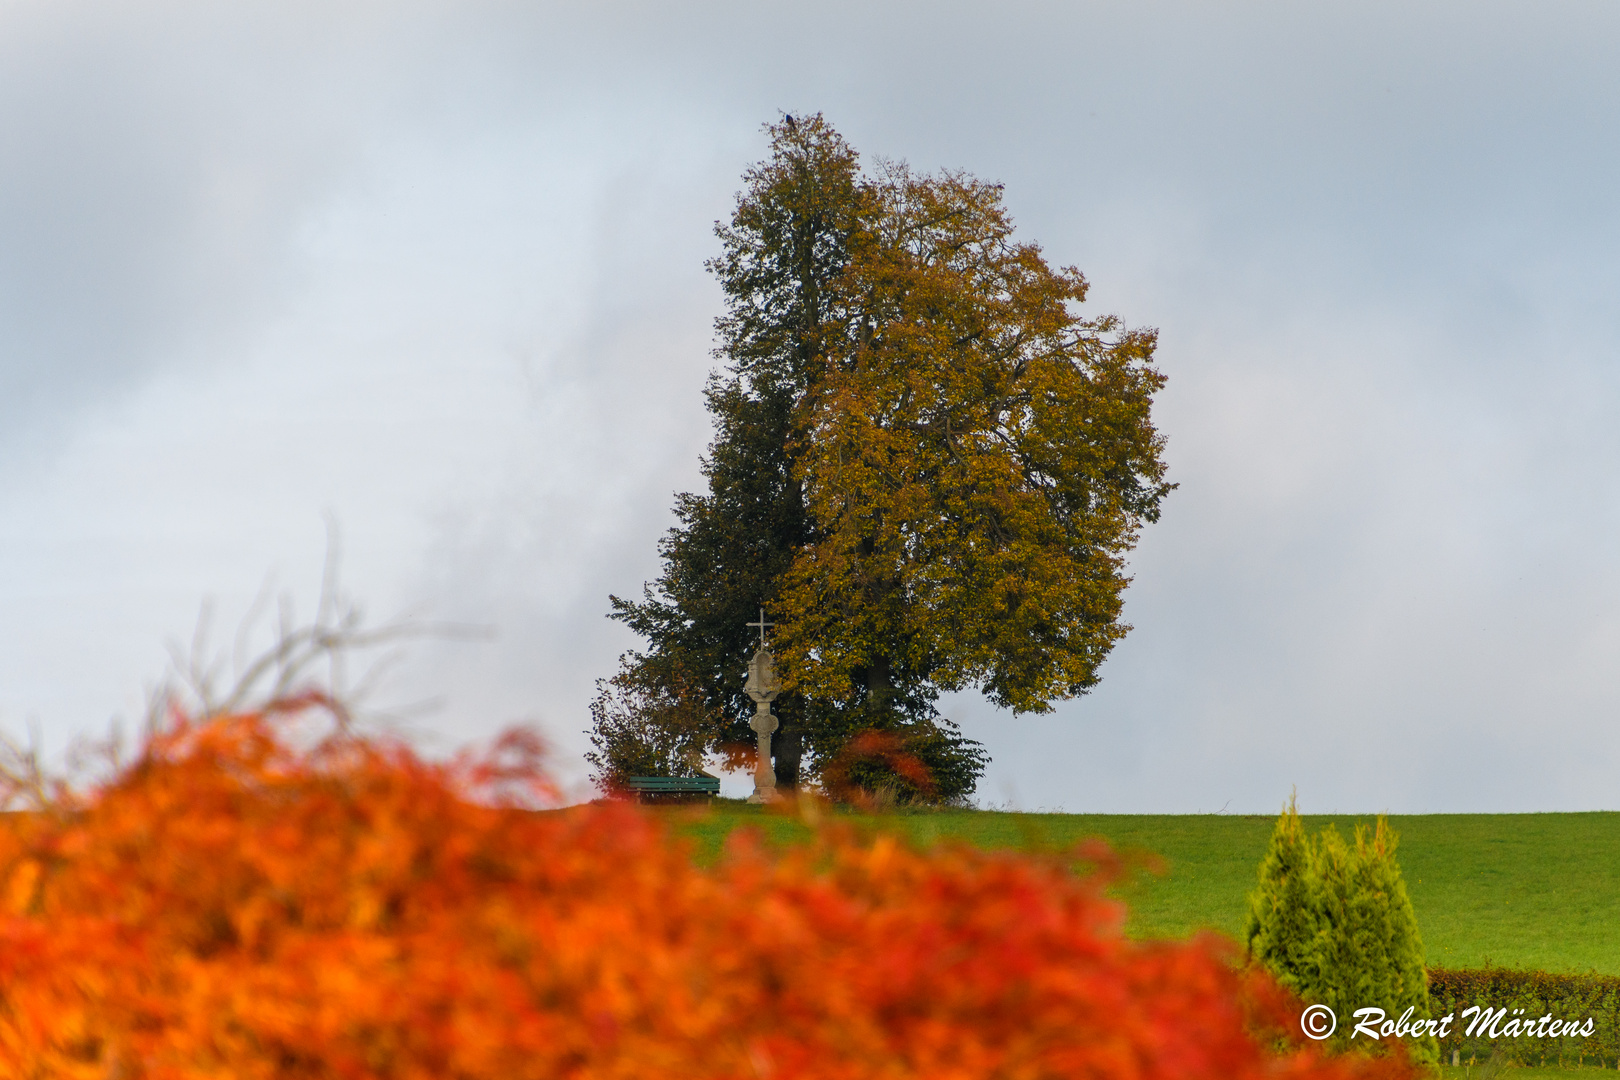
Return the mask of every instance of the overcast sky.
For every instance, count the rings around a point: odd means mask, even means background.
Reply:
[[[293,595],[307,616],[318,594],[328,516],[338,524],[344,588],[376,623],[406,614],[491,627],[491,641],[418,643],[372,703],[430,702],[414,719],[426,746],[444,750],[524,720],[544,728],[564,779],[580,781],[591,686],[635,640],[604,617],[608,598],[652,579],[674,492],[694,488],[709,430],[700,395],[721,297],[702,267],[747,166],[767,151],[761,125],[783,112],[822,111],[862,153],[1002,180],[1022,235],[1093,280],[1093,309],[1161,330],[1159,419],[1176,490],[1133,558],[1125,638],[1093,693],[1046,716],[1012,718],[965,694],[946,707],[995,757],[980,800],[1035,810],[1274,812],[1295,785],[1308,812],[1620,809],[1620,64],[1620,9],[1611,3],[1160,3],[727,5],[446,3],[54,3],[0,2],[0,729],[39,728],[49,748],[138,719],[175,641],[189,642],[205,600],[223,649],[262,588]]]

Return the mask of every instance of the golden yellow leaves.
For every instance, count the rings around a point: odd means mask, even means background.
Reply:
[[[1165,492],[1160,438],[1150,422],[1151,397],[1164,381],[1151,367],[1152,334],[1121,332],[1114,318],[1085,321],[1073,312],[1088,288],[1078,270],[1051,270],[1034,245],[1013,243],[999,187],[959,174],[925,177],[891,166],[873,184],[880,210],[874,227],[856,238],[834,307],[854,313],[851,332],[829,336],[799,407],[796,472],[821,538],[800,552],[788,577],[781,615],[790,680],[805,692],[836,698],[849,694],[853,672],[884,660],[948,689],[974,684],[1016,711],[1038,711],[1093,684],[1100,663],[1119,636],[1123,558]]]

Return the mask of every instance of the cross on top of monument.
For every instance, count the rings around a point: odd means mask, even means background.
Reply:
[[[777,625],[773,622],[766,622],[764,618],[764,608],[760,607],[759,622],[752,622],[745,624],[749,627],[758,627],[760,635],[760,647],[763,648],[765,644],[765,629]]]

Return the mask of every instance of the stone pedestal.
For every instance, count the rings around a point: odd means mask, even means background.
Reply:
[[[755,790],[747,801],[751,803],[766,803],[777,800],[775,775],[771,755],[771,736],[780,723],[770,712],[770,703],[761,701],[757,706],[758,710],[750,725],[756,731],[758,755],[755,772]]]

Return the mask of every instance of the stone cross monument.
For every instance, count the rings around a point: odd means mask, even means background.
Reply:
[[[764,629],[775,624],[765,622],[762,607],[759,622],[746,624],[760,629],[760,642],[749,663],[744,688],[756,705],[757,712],[750,725],[757,734],[758,756],[755,774],[756,788],[747,801],[753,803],[767,803],[777,799],[774,769],[771,759],[771,734],[778,728],[778,720],[771,712],[771,703],[780,692],[781,686],[774,668],[774,659],[765,644]]]

